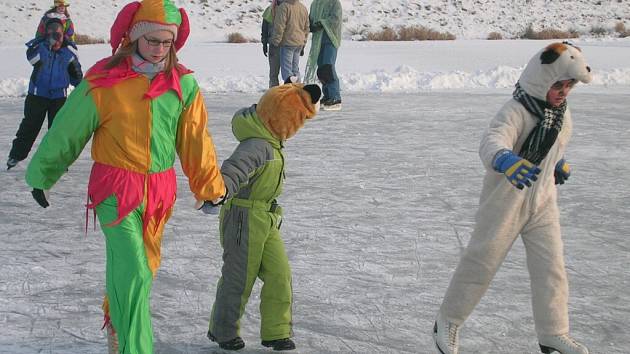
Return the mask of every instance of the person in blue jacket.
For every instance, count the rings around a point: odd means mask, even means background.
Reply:
[[[53,17],[46,22],[46,36],[42,38],[37,38],[26,43],[27,49],[26,55],[29,62],[34,66],[30,79],[28,91],[24,106],[24,117],[21,122],[12,145],[7,162],[7,169],[11,169],[27,157],[42,126],[45,117],[48,116],[48,129],[52,126],[55,115],[65,102],[69,85],[77,86],[82,79],[83,75],[76,51],[76,45],[64,36],[62,21]]]

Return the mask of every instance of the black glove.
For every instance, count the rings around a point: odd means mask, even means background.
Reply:
[[[323,29],[323,26],[320,21],[317,21],[309,25],[310,29],[310,32],[316,32]]]
[[[304,46],[301,47],[300,56],[304,56]]]
[[[265,56],[266,57],[267,57],[268,49],[268,45],[267,43],[263,43],[263,53]]]
[[[46,196],[43,190],[39,189],[33,189],[31,193],[36,202],[42,207],[46,209],[49,205],[48,200],[47,202]]]
[[[197,203],[196,208],[206,214],[211,214],[215,215],[219,214],[220,210],[220,206],[224,204],[229,198],[229,193],[226,187],[225,193],[220,199],[213,201],[203,201],[203,203],[199,202]]]

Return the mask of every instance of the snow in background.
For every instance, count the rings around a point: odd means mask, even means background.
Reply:
[[[615,24],[623,23],[630,29],[630,0],[581,0],[559,1],[531,0],[524,1],[496,0],[440,0],[418,1],[396,0],[341,0],[344,11],[344,39],[338,55],[337,67],[343,92],[413,92],[430,90],[511,88],[530,57],[550,41],[481,40],[494,30],[500,32],[507,38],[513,38],[531,23],[535,29],[547,28],[572,29],[587,32],[595,26],[612,30]],[[190,1],[174,0],[178,5],[187,8],[191,22],[191,37],[180,53],[181,61],[195,72],[203,90],[211,92],[260,92],[268,87],[268,64],[259,43],[233,44],[224,43],[229,33],[240,32],[253,39],[259,38],[262,11],[271,1],[259,0],[196,0]],[[0,47],[3,51],[3,62],[0,66],[0,97],[25,95],[31,68],[26,60],[24,43],[31,38],[42,14],[51,4],[53,0],[0,0]],[[615,38],[612,33],[601,38],[587,37],[573,41],[582,47],[594,71],[593,87],[605,89],[630,85],[630,38]],[[78,1],[71,1],[70,10],[77,32],[97,38],[108,38],[110,26],[119,10],[127,1]],[[383,26],[422,25],[442,31],[449,31],[466,40],[417,42],[363,42],[349,40],[362,31],[378,30]],[[96,61],[111,54],[111,48],[104,44],[80,46],[80,57],[84,69],[91,67]],[[304,56],[301,64],[302,74],[307,60]]]
[[[421,42],[363,42],[345,41],[338,53],[337,70],[341,79],[341,87],[344,92],[413,92],[431,90],[512,88],[522,70],[531,56],[552,41],[516,40],[490,41],[484,40],[457,40],[453,41]],[[199,42],[192,41],[180,51],[181,62],[194,71],[203,90],[210,92],[261,92],[268,87],[268,64],[259,43],[237,44]],[[623,39],[599,39],[579,40],[574,42],[581,47],[594,74],[594,79],[589,89],[608,90],[614,88],[627,88],[630,84],[630,37]],[[0,66],[0,96],[21,96],[26,94],[31,67],[25,57],[25,47],[21,45],[9,45],[2,47],[5,64]],[[80,57],[84,70],[100,59],[111,54],[111,48],[107,45],[80,46]],[[301,63],[302,74],[306,63],[305,56]]]
[[[531,0],[340,0],[344,11],[344,35],[347,39],[352,36],[359,37],[367,31],[379,31],[383,26],[422,25],[442,32],[447,31],[462,39],[485,39],[490,32],[499,32],[506,38],[516,38],[531,24],[534,29],[553,28],[565,30],[577,30],[587,34],[595,27],[611,30],[619,21],[630,28],[630,0],[567,0],[563,1]],[[239,32],[252,39],[259,39],[262,12],[272,2],[268,0],[175,0],[176,5],[185,7],[189,14],[192,27],[192,38],[196,41],[226,41],[228,33]],[[42,15],[52,4],[52,0],[0,0],[0,44],[27,41],[33,35],[35,27]],[[101,1],[71,0],[70,12],[78,33],[105,39],[109,37],[109,28],[119,10],[130,1]],[[304,0],[304,4],[309,7],[312,1]]]
[[[447,18],[444,28],[469,41],[391,43],[343,41],[337,66],[342,82],[344,109],[339,112],[322,112],[287,144],[287,181],[281,201],[285,211],[283,233],[293,272],[296,353],[435,353],[430,329],[451,275],[472,230],[484,170],[476,153],[481,133],[510,93],[527,60],[550,41],[476,41],[495,29],[507,34],[519,32],[531,18],[535,26],[559,27],[628,24],[629,1],[421,1],[352,1],[342,1],[346,12],[346,40],[352,27],[388,24],[433,24]],[[569,99],[574,118],[574,137],[566,154],[574,173],[560,191],[561,218],[570,286],[571,333],[590,347],[592,353],[626,354],[630,348],[629,305],[630,226],[629,149],[630,39],[577,39],[595,75],[593,84],[577,86]],[[85,232],[85,192],[91,164],[89,145],[52,191],[50,208],[43,210],[33,202],[23,178],[28,159],[10,171],[0,172],[0,264],[0,353],[104,353],[105,344],[100,307],[104,288],[104,243],[100,231]],[[156,353],[219,353],[218,347],[204,338],[221,265],[217,220],[191,209],[192,197],[180,168],[176,209],[165,230],[162,264],[151,294]],[[209,124],[221,161],[237,146],[230,129],[230,118],[237,109],[255,102],[267,85],[267,63],[258,44],[221,44],[228,32],[239,31],[256,38],[264,1],[197,1],[186,2],[193,22],[193,37],[180,54],[183,63],[192,69],[204,90],[210,118]],[[482,301],[461,332],[462,353],[537,353],[523,245],[517,241]],[[23,112],[23,97],[31,69],[24,56],[25,45],[49,1],[0,1],[0,48],[3,54],[0,76],[0,155],[6,157]],[[70,6],[79,33],[103,38],[122,2],[75,1]],[[246,354],[271,352],[259,346],[258,283],[242,323]],[[80,46],[80,57],[85,69],[111,52],[107,45]]]

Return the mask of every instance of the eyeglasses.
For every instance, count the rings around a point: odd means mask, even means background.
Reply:
[[[145,36],[142,37],[147,41],[148,45],[153,47],[157,47],[161,45],[165,48],[169,48],[172,46],[173,42],[173,40],[169,40],[161,41],[157,39],[150,39]]]

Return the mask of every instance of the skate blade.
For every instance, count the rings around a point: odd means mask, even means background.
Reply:
[[[323,105],[322,110],[327,111],[338,111],[342,109],[341,104],[336,104],[338,105],[324,106]]]

